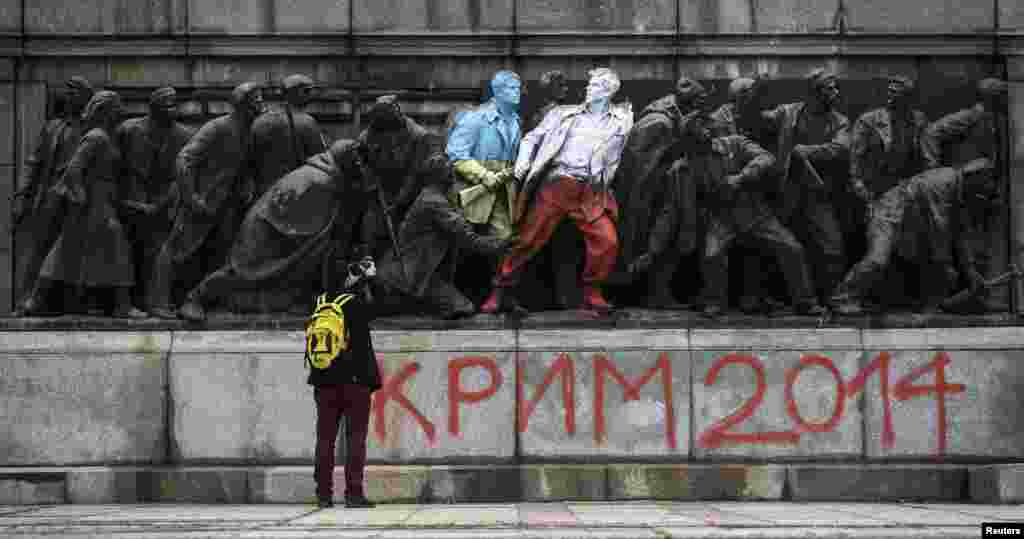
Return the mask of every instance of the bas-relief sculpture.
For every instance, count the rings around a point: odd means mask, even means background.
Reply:
[[[522,81],[510,70],[494,74],[487,103],[454,116],[446,140],[405,115],[396,96],[380,97],[367,114],[368,126],[355,140],[328,141],[306,110],[318,87],[308,76],[292,75],[282,81],[284,108],[265,113],[261,84],[242,83],[231,94],[232,113],[208,122],[194,134],[175,120],[176,94],[169,86],[152,92],[147,116],[117,124],[122,111],[117,93],[95,91],[79,76],[68,81],[67,117],[50,120],[41,132],[12,206],[16,242],[16,316],[79,313],[106,303],[115,317],[151,316],[203,321],[208,310],[236,308],[307,313],[309,299],[323,289],[338,288],[351,260],[373,259],[379,267],[372,290],[390,315],[411,312],[452,319],[480,313],[527,313],[519,293],[550,293],[562,308],[574,307],[564,288],[582,286],[581,308],[604,314],[615,307],[692,308],[673,295],[672,281],[682,276],[697,285],[696,308],[710,318],[729,310],[729,260],[736,257],[742,266],[741,309],[763,313],[782,290],[797,315],[858,315],[888,308],[870,304],[871,291],[895,256],[911,261],[924,284],[919,311],[984,312],[989,291],[1020,276],[1014,268],[991,268],[992,220],[1003,201],[1001,115],[1006,107],[1007,83],[991,78],[978,83],[976,104],[931,122],[914,107],[914,81],[902,76],[889,77],[887,102],[850,122],[840,110],[840,78],[821,68],[806,76],[806,99],[763,110],[759,93],[764,78],[743,76],[729,84],[728,103],[711,112],[705,85],[684,75],[669,94],[644,107],[634,120],[631,105],[611,102],[623,83],[611,69],[593,70],[584,103],[568,106],[564,74],[544,74],[545,102],[522,129],[519,116]],[[853,208],[868,249],[859,260],[849,260],[837,208]],[[545,258],[537,256],[549,242],[559,272],[535,288],[516,286]],[[458,268],[472,259],[475,280],[494,284],[489,297],[479,303]],[[583,237],[582,264],[557,263],[570,249],[555,231],[570,231],[569,244]],[[272,292],[286,299],[273,307],[245,298],[245,294]],[[59,302],[46,292],[61,287],[71,291],[72,301]]]

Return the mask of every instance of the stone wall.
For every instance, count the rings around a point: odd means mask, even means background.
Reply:
[[[635,0],[552,2],[545,0],[374,1],[366,0],[279,0],[207,2],[202,0],[89,1],[70,3],[53,0],[0,0],[0,269],[0,313],[11,307],[11,252],[9,195],[47,110],[48,89],[77,74],[127,94],[130,112],[142,113],[145,93],[163,83],[175,84],[196,101],[188,110],[194,123],[225,111],[226,90],[243,79],[274,80],[293,72],[307,73],[328,86],[328,93],[313,109],[333,137],[350,136],[360,129],[360,105],[381,92],[406,88],[406,109],[429,125],[440,126],[449,109],[479,99],[481,83],[500,67],[513,67],[531,81],[550,68],[561,68],[578,81],[593,64],[611,64],[625,79],[624,89],[639,106],[664,92],[682,72],[713,81],[759,71],[781,80],[802,76],[813,65],[827,64],[854,81],[875,81],[870,91],[847,92],[851,115],[882,98],[879,78],[896,71],[919,78],[926,110],[934,117],[963,105],[964,89],[983,76],[1009,71],[1011,79],[1021,80],[1022,19],[1013,2],[993,0],[971,3],[931,0],[906,3],[866,0],[815,2],[808,0]],[[1021,146],[1019,106],[1011,120],[1014,149]],[[1010,234],[1012,259],[1020,258],[1019,234]],[[717,100],[725,99],[722,85],[718,84]]]
[[[1024,330],[1014,327],[934,329],[647,329],[376,331],[374,337],[385,386],[374,395],[368,444],[371,463],[467,465],[489,463],[556,463],[785,461],[881,463],[897,460],[923,462],[1010,462],[1024,457],[1024,429],[1016,411],[1024,407]],[[130,465],[307,465],[312,458],[315,414],[301,354],[302,336],[299,331],[75,331],[0,333],[0,467]]]

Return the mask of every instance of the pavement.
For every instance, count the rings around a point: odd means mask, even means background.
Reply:
[[[1024,505],[889,503],[704,502],[643,502],[569,502],[441,505],[381,504],[372,509],[348,509],[341,507],[319,510],[313,505],[195,505],[185,504],[0,506],[0,537],[22,539],[38,537],[100,538],[262,538],[457,539],[477,537],[492,539],[582,539],[809,538],[880,539],[981,538],[981,522],[1024,522]]]

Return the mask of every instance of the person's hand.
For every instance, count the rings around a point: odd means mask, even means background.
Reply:
[[[812,152],[812,147],[807,145],[802,144],[798,144],[793,147],[792,152],[802,158],[807,158]]]
[[[20,223],[23,219],[27,210],[27,197],[23,196],[15,196],[12,201],[12,223]]]
[[[865,204],[869,204],[871,202],[872,198],[871,192],[866,187],[863,182],[856,182],[853,187],[853,193],[859,200]]]
[[[727,176],[725,180],[726,185],[733,191],[737,190],[741,187],[743,179],[741,175],[736,174],[732,174]]]
[[[193,193],[190,201],[191,209],[198,214],[206,216],[211,216],[213,212],[204,199],[197,193]]]
[[[503,182],[503,181],[500,175],[489,171],[482,176],[481,184],[487,189],[492,192],[496,190]]]

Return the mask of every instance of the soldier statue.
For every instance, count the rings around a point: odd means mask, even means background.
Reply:
[[[631,275],[647,273],[646,306],[658,308],[679,307],[679,302],[672,296],[671,283],[681,258],[694,252],[698,243],[699,230],[696,186],[677,174],[678,169],[672,166],[682,155],[684,139],[682,127],[695,111],[704,111],[707,105],[707,92],[702,84],[684,75],[677,81],[674,92],[651,103],[644,109],[630,132],[613,187],[623,211],[619,232],[621,248],[620,269]]]
[[[317,87],[312,79],[304,75],[296,74],[284,78],[282,82],[284,104],[281,110],[268,111],[254,120],[251,128],[253,169],[256,176],[254,198],[261,196],[270,185],[289,172],[303,165],[307,158],[327,150],[326,141],[317,122],[305,109],[314,97]]]
[[[178,191],[175,179],[175,158],[191,137],[192,132],[176,120],[177,112],[177,94],[173,87],[160,87],[149,96],[149,115],[127,120],[117,128],[115,139],[122,153],[125,181],[130,187],[129,199],[123,202],[128,209],[124,223],[133,248],[133,260],[136,271],[136,284],[133,290],[133,303],[143,307],[148,293],[146,289],[159,251],[169,235],[173,224],[173,211],[178,203]]]
[[[131,291],[135,278],[131,247],[120,219],[126,190],[121,173],[121,154],[114,140],[114,131],[120,120],[121,102],[117,92],[101,91],[93,95],[83,112],[83,122],[86,130],[61,179],[51,188],[53,193],[64,198],[67,210],[60,235],[43,262],[36,285],[24,306],[26,315],[36,313],[46,290],[55,282],[77,285],[90,290],[100,288],[113,289],[113,317],[145,318],[147,314],[132,306]]]
[[[250,128],[253,120],[263,112],[264,105],[261,87],[252,81],[237,86],[231,93],[232,113],[211,120],[201,128],[177,156],[176,171],[180,201],[172,231],[158,254],[148,289],[147,307],[152,315],[162,318],[175,318],[173,287],[178,282],[190,283],[222,266],[233,241],[237,219],[234,215],[248,204],[253,192],[251,173],[245,166],[249,157]]]
[[[810,95],[808,101],[785,104],[761,114],[777,137],[777,169],[783,179],[780,219],[788,223],[809,248],[817,291],[820,297],[828,297],[845,271],[845,257],[842,233],[833,200],[840,181],[847,176],[850,143],[848,118],[835,109],[841,96],[836,75],[824,69],[815,69],[806,78]]]
[[[26,315],[25,303],[35,286],[41,264],[60,234],[65,211],[63,198],[56,195],[51,189],[62,177],[69,161],[76,149],[83,132],[82,112],[94,93],[93,88],[83,77],[74,76],[65,83],[67,106],[65,115],[48,121],[38,136],[34,149],[27,159],[24,177],[13,196],[12,221],[14,232],[15,262],[14,291],[16,303],[15,316]],[[48,298],[35,298],[33,310],[37,312],[48,308]]]

